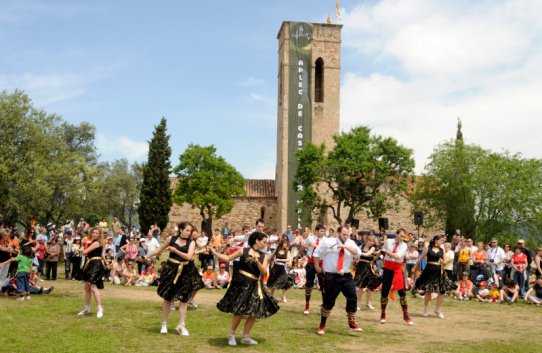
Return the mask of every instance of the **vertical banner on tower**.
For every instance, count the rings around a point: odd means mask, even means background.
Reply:
[[[297,209],[299,201],[299,197],[298,192],[293,190],[293,182],[295,174],[297,170],[297,162],[296,153],[299,149],[303,148],[308,141],[311,141],[311,133],[312,129],[311,124],[312,115],[311,84],[311,67],[312,45],[313,36],[311,23],[290,22],[289,74],[288,121],[288,184],[289,188],[288,193],[288,206],[287,223],[296,228],[300,228],[305,218]]]

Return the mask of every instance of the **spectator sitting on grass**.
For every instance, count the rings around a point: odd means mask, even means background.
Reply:
[[[217,276],[217,283],[219,288],[225,288],[229,285],[230,279],[229,273],[226,270],[226,264],[224,263],[220,263],[219,268],[219,272]]]
[[[469,278],[469,273],[467,272],[463,272],[462,275],[462,279],[458,281],[458,287],[454,294],[454,299],[461,300],[468,300],[472,298],[473,298],[473,283]]]
[[[124,258],[120,257],[116,260],[118,261],[113,262],[111,273],[111,283],[116,285],[120,285],[122,281],[122,275],[126,269],[126,266],[124,262]]]
[[[490,301],[489,297],[490,298],[489,290],[487,287],[487,282],[485,281],[483,281],[479,283],[479,289],[477,295],[476,293],[476,297],[478,301],[488,302]]]
[[[125,286],[131,286],[135,284],[136,282],[137,277],[137,273],[133,261],[128,261],[126,265],[126,267],[121,276],[122,276],[122,282],[123,282]]]
[[[203,273],[202,278],[204,284],[206,289],[220,288],[218,285],[217,281],[217,277],[213,270],[213,268],[210,264],[208,267],[207,265],[207,270]]]
[[[490,284],[489,298],[491,302],[495,302],[499,301],[500,296],[500,292],[495,282],[494,282]]]
[[[524,299],[533,303],[539,306],[542,306],[542,276],[538,276],[535,284],[529,289],[525,295]]]
[[[509,279],[500,291],[500,303],[503,304],[505,300],[510,304],[512,304],[517,301],[517,299],[520,293],[520,287],[513,279]]]
[[[42,287],[37,285],[35,278],[35,273],[37,272],[37,268],[33,266],[32,272],[30,276],[30,294],[48,294],[54,290],[54,285],[48,288]],[[5,296],[13,296],[17,293],[16,278],[12,277],[6,285],[1,288],[1,292],[3,292]]]
[[[154,267],[152,263],[152,259],[148,259],[146,262],[145,266],[136,282],[136,286],[148,286],[152,284],[155,280],[156,274]]]

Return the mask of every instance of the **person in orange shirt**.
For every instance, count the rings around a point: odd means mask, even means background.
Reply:
[[[219,288],[217,281],[217,277],[213,270],[213,266],[208,266],[206,271],[203,273],[202,277],[203,283],[204,281],[205,288],[212,289]]]

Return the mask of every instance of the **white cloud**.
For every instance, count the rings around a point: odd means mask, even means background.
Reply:
[[[345,71],[341,89],[341,124],[344,130],[357,125],[370,125],[375,133],[394,136],[403,144],[414,149],[418,173],[422,170],[435,145],[455,136],[456,117],[463,120],[463,132],[466,140],[497,151],[508,149],[531,157],[542,158],[538,134],[542,127],[542,105],[539,98],[542,91],[542,18],[542,1],[510,1],[472,3],[467,1],[414,1],[384,0],[377,3],[367,2],[344,14],[343,42],[345,47],[352,48],[357,59],[362,58],[371,68],[371,74]]]
[[[255,93],[250,93],[250,97],[255,100],[261,102],[265,103],[269,105],[273,105],[273,107],[276,103],[276,102],[269,98],[259,94]]]
[[[105,159],[126,158],[131,161],[141,161],[147,156],[148,150],[148,143],[144,141],[135,141],[125,137],[98,135],[96,143],[99,152]]]
[[[264,80],[259,78],[250,77],[243,81],[238,84],[244,87],[260,87],[265,85],[265,81]]]

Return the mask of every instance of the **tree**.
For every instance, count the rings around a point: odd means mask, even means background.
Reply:
[[[430,223],[440,220],[445,220],[447,233],[451,234],[458,227],[468,236],[488,241],[492,236],[504,236],[511,233],[521,233],[526,237],[537,232],[536,228],[542,209],[542,161],[522,158],[521,154],[496,153],[474,145],[464,144],[463,139],[445,142],[438,146],[431,156],[424,175],[420,180],[413,195],[413,200],[418,206],[427,210],[427,218]],[[461,130],[460,121],[457,130]]]
[[[294,190],[300,190],[300,207],[303,212],[311,215],[311,219],[316,214],[330,209],[339,224],[343,221],[350,222],[358,212],[365,210],[369,216],[375,219],[382,215],[386,210],[393,206],[392,198],[405,191],[414,166],[414,161],[412,157],[412,150],[399,145],[394,138],[371,135],[371,129],[362,126],[354,128],[349,132],[334,136],[335,147],[326,155],[324,145],[317,146],[310,143],[297,152],[298,166],[294,181]]]
[[[4,91],[0,95],[0,211],[10,223],[19,222],[27,226],[33,218],[42,224],[54,223],[60,224],[74,217],[85,207],[85,194],[92,181],[93,166],[88,162],[95,153],[94,142],[94,129],[89,123],[83,123],[79,126],[66,123],[57,115],[48,113],[33,106],[29,97],[21,91],[17,90],[11,94]],[[76,140],[81,141],[76,144],[70,143]]]
[[[171,163],[170,163],[171,149],[169,145],[169,137],[166,133],[167,129],[166,124],[166,119],[162,118],[160,122],[155,128],[152,139],[149,143],[149,149],[147,162],[143,168],[143,180],[140,193],[140,205],[138,209],[139,220],[141,228],[144,233],[156,222],[162,230],[167,226],[169,218],[169,212],[172,205],[170,178]]]
[[[178,179],[178,183],[174,195],[174,199],[177,204],[187,203],[198,209],[202,218],[202,230],[212,235],[212,221],[231,211],[234,205],[233,197],[243,195],[245,182],[241,174],[221,157],[216,155],[216,149],[213,145],[205,147],[190,144],[184,153],[179,156],[180,162],[174,171]]]

